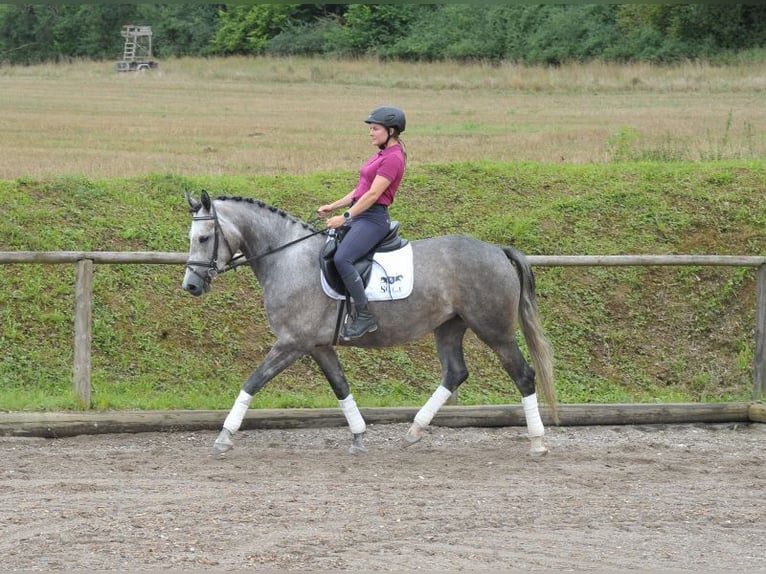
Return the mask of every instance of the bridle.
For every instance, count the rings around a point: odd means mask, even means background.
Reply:
[[[215,207],[211,201],[210,211],[210,215],[196,215],[201,206],[192,209],[192,221],[214,221],[213,248],[212,256],[209,261],[202,261],[188,260],[186,266],[189,271],[204,281],[207,286],[218,274],[227,271],[226,265],[220,268],[218,262],[218,250],[221,237],[229,253],[231,263],[233,259],[234,253],[227,240],[222,230]],[[203,274],[197,268],[207,268],[207,272]]]
[[[193,274],[202,279],[205,284],[209,285],[215,277],[221,274],[280,251],[286,248],[319,234],[327,234],[327,229],[318,230],[258,255],[248,257],[243,254],[236,255],[230,245],[223,232],[214,204],[211,202],[209,215],[196,215],[201,206],[192,209],[192,221],[214,221],[213,253],[209,261],[202,261],[188,260],[185,267]],[[221,238],[229,254],[229,262],[220,267],[218,261],[218,250]],[[198,272],[199,267],[208,268],[206,273]]]

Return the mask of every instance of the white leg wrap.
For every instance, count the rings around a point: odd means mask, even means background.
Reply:
[[[521,398],[528,430],[528,435],[531,437],[542,437],[544,434],[544,427],[540,416],[539,411],[536,393],[531,394],[533,395]]]
[[[428,426],[438,411],[449,398],[451,396],[452,392],[440,385],[428,400],[424,406],[419,410],[414,419],[414,422],[424,428]]]
[[[366,424],[351,393],[344,399],[339,401],[340,407],[348,423],[350,429],[353,434],[359,434],[365,432],[366,428]]]
[[[223,423],[223,427],[232,433],[232,434],[238,431],[252,400],[253,396],[241,390],[231,410]]]

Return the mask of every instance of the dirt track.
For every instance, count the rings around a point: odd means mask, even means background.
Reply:
[[[25,569],[64,570],[156,570],[162,568],[221,570],[267,569],[364,570],[634,569],[755,570],[764,568],[766,537],[763,506],[766,489],[766,424],[585,427],[549,430],[550,456],[538,461],[527,457],[528,442],[522,428],[458,429],[435,427],[421,444],[404,451],[398,445],[408,425],[371,425],[366,436],[370,454],[355,458],[346,453],[351,438],[346,428],[245,431],[236,436],[236,449],[220,461],[210,455],[214,432],[97,435],[60,439],[0,438],[0,570]]]

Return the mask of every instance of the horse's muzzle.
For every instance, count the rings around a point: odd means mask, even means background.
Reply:
[[[202,295],[210,289],[210,283],[204,280],[196,274],[188,270],[187,271],[181,286],[183,290],[196,297],[198,297]]]
[[[204,293],[204,288],[197,285],[183,283],[182,286],[183,289],[195,297],[200,296]]]

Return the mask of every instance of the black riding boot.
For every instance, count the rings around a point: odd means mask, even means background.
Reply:
[[[344,332],[344,339],[349,340],[358,338],[369,332],[375,331],[378,326],[377,321],[374,315],[368,308],[368,301],[366,296],[363,282],[357,272],[342,277],[345,286],[354,301],[356,312],[356,316],[352,324],[348,325]]]

